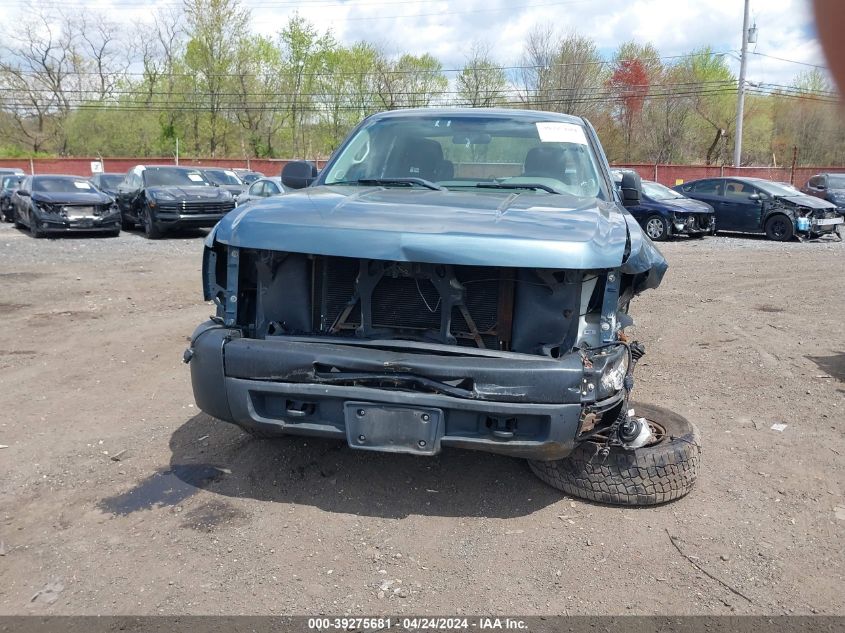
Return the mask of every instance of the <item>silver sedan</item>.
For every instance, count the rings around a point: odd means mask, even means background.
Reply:
[[[238,197],[238,206],[248,203],[254,200],[259,200],[268,197],[282,194],[286,192],[280,177],[265,177],[257,180],[250,185],[243,194]]]

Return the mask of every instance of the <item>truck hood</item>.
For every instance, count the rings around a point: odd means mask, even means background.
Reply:
[[[471,265],[569,269],[607,269],[623,267],[623,273],[654,272],[657,278],[648,285],[656,285],[666,268],[665,260],[632,217],[612,202],[555,194],[512,191],[471,192],[397,189],[376,187],[317,186],[280,196],[266,198],[230,213],[220,221],[209,239],[237,247],[386,260]]]

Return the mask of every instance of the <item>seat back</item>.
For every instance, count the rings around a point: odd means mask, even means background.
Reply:
[[[434,140],[421,138],[405,138],[394,149],[388,163],[384,176],[388,178],[403,178],[414,177],[432,181],[443,180],[452,178],[454,173],[454,165],[449,161],[444,160],[441,144]]]
[[[566,165],[566,158],[564,149],[557,147],[535,147],[528,151],[524,163],[523,176],[530,176],[552,178],[562,181],[565,177]]]

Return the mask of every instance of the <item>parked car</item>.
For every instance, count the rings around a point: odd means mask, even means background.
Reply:
[[[121,229],[120,212],[112,197],[95,188],[88,180],[82,177],[63,175],[38,175],[26,177],[12,196],[15,226],[27,226],[33,237],[40,238],[52,233],[64,233],[76,231],[103,232],[116,237]]]
[[[148,238],[157,239],[167,232],[179,228],[212,227],[236,205],[229,192],[211,184],[199,169],[171,166],[150,166],[138,165],[129,170],[118,187],[117,200],[125,225],[132,226],[139,224]]]
[[[7,222],[12,222],[14,219],[14,215],[12,203],[12,196],[14,192],[20,185],[24,178],[24,175],[14,174],[10,175],[0,175],[0,219]]]
[[[206,241],[202,274],[205,299],[216,302],[217,315],[197,328],[186,351],[196,402],[203,411],[261,437],[290,433],[343,439],[352,449],[433,455],[450,446],[527,458],[539,478],[564,491],[607,503],[646,504],[666,502],[688,493],[697,477],[699,438],[692,423],[660,407],[632,404],[633,369],[645,349],[622,332],[632,321],[626,310],[632,297],[659,284],[668,265],[621,202],[637,200],[638,176],[627,173],[617,194],[595,131],[585,119],[553,113],[500,109],[423,109],[390,111],[364,119],[318,175],[313,163],[287,163],[281,176],[288,193],[243,205],[220,221]]]
[[[716,231],[732,231],[756,233],[765,233],[770,240],[789,241],[795,236],[813,238],[828,234],[838,234],[838,228],[844,220],[836,214],[834,204],[801,193],[793,188],[788,188],[771,181],[757,178],[739,178],[722,177],[691,181],[673,188],[686,196],[710,204],[716,210]]]
[[[9,175],[25,176],[25,172],[19,168],[0,168],[0,178]]]
[[[803,193],[821,198],[830,202],[836,206],[843,213],[845,213],[845,174],[837,173],[822,173],[811,177],[802,189]]]
[[[263,199],[268,197],[285,193],[285,190],[280,177],[265,177],[254,181],[240,197],[238,201],[239,205],[255,200]]]
[[[687,197],[661,184],[650,181],[641,181],[642,190],[640,203],[633,205],[626,205],[626,209],[634,216],[650,238],[655,241],[663,241],[675,235],[687,235],[693,237],[701,237],[707,234],[715,235],[715,212],[710,205]],[[622,170],[610,170],[616,182],[621,183]]]
[[[246,185],[244,183],[233,170],[220,168],[207,168],[201,167],[200,170],[209,182],[215,186],[219,187],[229,192],[236,204]]]
[[[89,180],[97,189],[115,198],[117,197],[117,188],[124,178],[124,174],[120,173],[100,173],[92,176]]]
[[[263,173],[260,172],[242,168],[235,168],[233,170],[244,183],[246,186],[261,178],[265,177]]]

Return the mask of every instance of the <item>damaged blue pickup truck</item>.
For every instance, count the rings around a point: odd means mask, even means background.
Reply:
[[[639,200],[637,175],[628,174],[617,192],[594,128],[584,119],[553,113],[500,109],[426,109],[393,111],[368,117],[353,131],[319,175],[309,162],[287,163],[281,178],[291,193],[254,202],[229,213],[208,236],[203,261],[204,299],[217,303],[216,315],[196,329],[187,352],[196,402],[203,411],[261,437],[297,434],[341,439],[354,449],[433,455],[445,448],[473,449],[524,458],[540,478],[564,492],[607,503],[648,506],[681,497],[693,487],[699,466],[699,439],[695,427],[683,417],[656,406],[632,403],[633,371],[645,348],[626,335],[629,303],[636,294],[658,286],[666,269],[665,260],[623,205]]]

